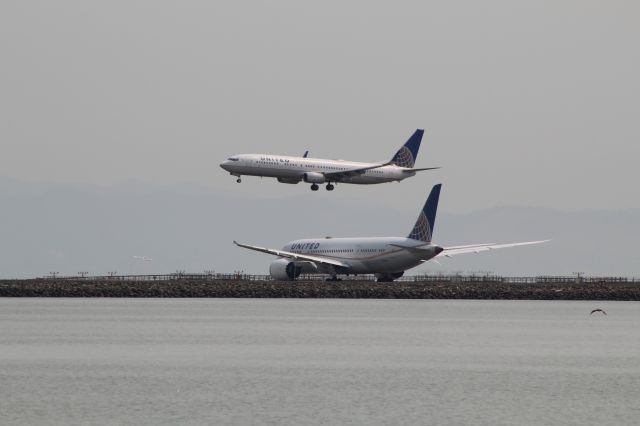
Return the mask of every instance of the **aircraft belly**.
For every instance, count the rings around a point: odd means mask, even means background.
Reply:
[[[347,177],[340,179],[340,182],[354,184],[375,184],[384,183],[389,180],[375,176],[354,176],[352,177]]]
[[[357,260],[351,260],[349,262],[351,266],[350,271],[353,273],[369,273],[370,269],[368,265],[365,262]]]
[[[301,174],[299,171],[294,170],[280,169],[257,167],[248,167],[242,174],[257,176],[269,177],[278,178],[278,177],[285,178],[300,178]]]
[[[295,178],[302,178],[302,173],[298,171],[292,170],[280,170],[276,172],[274,177]]]
[[[361,261],[358,273],[390,272],[397,272],[407,270],[419,265],[422,263],[419,259],[414,258],[413,256],[409,256],[405,253],[394,253],[369,260]]]

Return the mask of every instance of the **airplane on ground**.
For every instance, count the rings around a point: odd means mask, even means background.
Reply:
[[[334,183],[367,184],[376,184],[402,180],[413,176],[419,171],[438,169],[440,167],[420,168],[413,168],[417,157],[424,130],[418,129],[388,162],[366,163],[341,160],[317,159],[308,157],[308,151],[301,157],[284,156],[265,154],[243,154],[231,156],[219,166],[237,178],[239,184],[243,175],[277,178],[279,183],[296,184],[302,181],[312,184],[310,189],[316,192],[319,188],[318,184],[325,184],[328,191],[334,190]]]
[[[277,280],[294,280],[303,273],[319,273],[331,275],[330,280],[337,280],[338,274],[375,274],[379,282],[390,282],[402,276],[406,270],[413,268],[437,256],[451,257],[459,254],[474,253],[496,249],[543,243],[550,240],[500,244],[491,243],[445,247],[431,243],[441,186],[441,183],[433,187],[423,208],[413,228],[407,237],[330,238],[302,239],[289,242],[280,250],[266,248],[234,242],[237,246],[274,255],[279,257],[270,264],[270,275]]]

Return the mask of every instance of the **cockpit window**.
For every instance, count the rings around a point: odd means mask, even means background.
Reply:
[[[237,157],[229,157],[228,160],[233,161],[239,161],[239,158]]]

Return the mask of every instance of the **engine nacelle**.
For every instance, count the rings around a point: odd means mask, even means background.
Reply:
[[[321,184],[325,182],[325,176],[323,173],[315,172],[306,172],[308,173],[304,173],[303,177],[304,181],[308,183]]]
[[[282,258],[276,260],[271,263],[269,270],[270,274],[274,279],[284,281],[295,280],[302,272],[302,268],[295,265],[295,263],[287,259]]]

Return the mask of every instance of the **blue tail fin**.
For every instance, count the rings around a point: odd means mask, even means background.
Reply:
[[[438,184],[433,187],[423,208],[411,232],[408,237],[417,240],[425,242],[431,242],[434,228],[437,208],[441,188],[441,184]]]
[[[416,160],[420,145],[424,132],[425,131],[421,129],[417,129],[414,133],[408,140],[397,152],[394,156],[391,161],[398,166],[402,167],[413,168]]]

